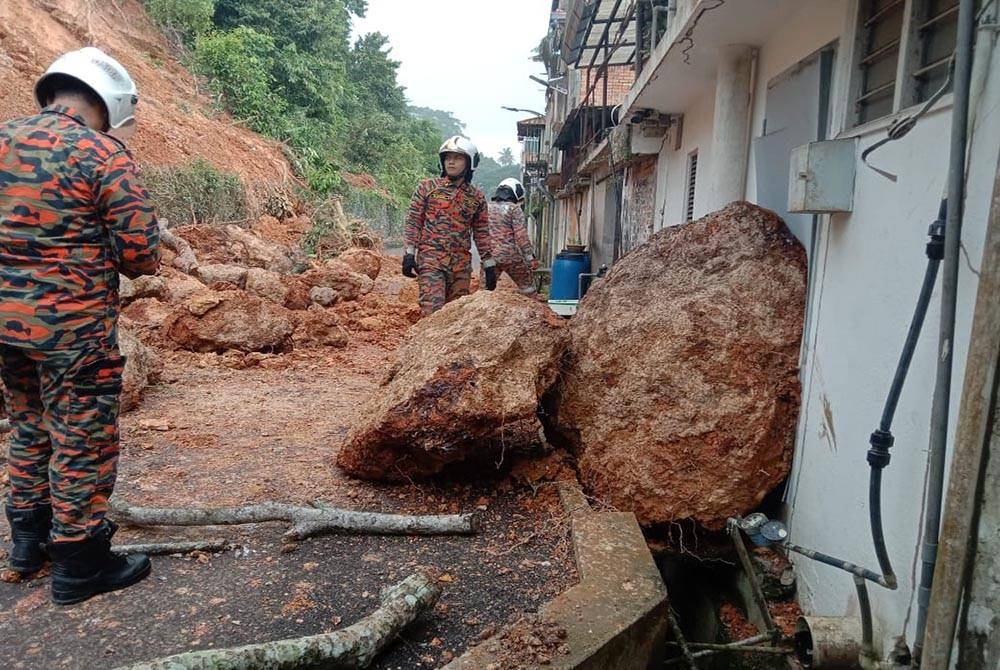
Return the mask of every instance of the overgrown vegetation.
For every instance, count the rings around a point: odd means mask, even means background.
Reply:
[[[252,214],[245,186],[237,175],[220,171],[202,159],[198,158],[184,165],[161,167],[148,167],[143,171],[144,181],[155,202],[160,216],[170,221],[172,225],[184,225],[188,223],[235,223],[247,221]]]
[[[454,134],[463,125],[448,112],[411,113],[397,78],[398,62],[391,59],[385,35],[370,33],[350,42],[352,19],[363,16],[368,4],[361,0],[144,0],[153,19],[186,50],[191,67],[206,78],[214,97],[239,120],[257,132],[281,140],[291,148],[293,162],[319,203],[333,193],[345,195],[348,191],[340,172],[369,172],[389,193],[385,203],[347,197],[348,214],[368,216],[373,205],[384,225],[380,233],[390,241],[397,236],[408,201],[418,180],[438,174],[437,150],[443,136]]]

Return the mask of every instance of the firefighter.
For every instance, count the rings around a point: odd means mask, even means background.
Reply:
[[[404,231],[404,255],[402,263],[402,274],[418,280],[420,306],[424,315],[429,315],[451,301],[469,293],[472,268],[470,244],[473,237],[484,267],[486,290],[492,290],[496,287],[497,272],[490,239],[488,209],[484,194],[470,182],[479,161],[479,154],[474,144],[465,137],[455,136],[445,141],[439,149],[440,178],[423,180],[417,188],[410,205]]]
[[[52,600],[62,606],[134,584],[150,573],[147,555],[117,556],[109,550],[116,526],[105,517],[116,476],[119,445],[118,413],[124,361],[118,349],[119,273],[132,277],[155,272],[159,264],[158,225],[147,192],[138,178],[136,162],[119,138],[129,136],[135,128],[136,86],[122,65],[97,48],[88,47],[61,55],[38,81],[34,92],[41,113],[0,124],[0,374],[13,430],[7,462],[11,490],[5,508],[13,539],[9,568],[30,575],[52,559]]]
[[[527,232],[522,207],[525,192],[523,186],[517,179],[509,178],[500,182],[493,195],[489,207],[490,233],[493,250],[493,256],[497,262],[498,274],[505,271],[517,285],[519,293],[533,297],[537,295],[533,272],[538,268]]]

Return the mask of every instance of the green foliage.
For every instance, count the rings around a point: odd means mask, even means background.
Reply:
[[[275,79],[271,73],[277,57],[274,39],[249,27],[239,27],[232,30],[201,36],[195,41],[194,64],[197,71],[209,77],[210,84],[214,92],[222,98],[236,118],[247,122],[255,131],[280,137],[284,128],[283,117],[287,109],[287,103],[278,93]]]
[[[145,168],[144,181],[155,202],[160,216],[169,220],[172,225],[184,225],[190,223],[218,223],[247,220],[251,214],[246,191],[242,181],[237,175],[220,171],[200,157],[188,163],[176,166]]]
[[[183,43],[190,44],[198,36],[209,32],[213,27],[212,19],[215,11],[215,0],[144,0],[148,11],[154,22]]]
[[[479,187],[490,198],[500,181],[511,177],[522,180],[522,166],[516,162],[505,165],[488,156],[483,156],[473,178],[473,183]]]
[[[351,41],[351,18],[364,15],[368,4],[361,0],[144,0],[156,20],[189,43],[193,70],[206,77],[216,100],[251,129],[285,142],[291,161],[317,200],[324,203],[332,193],[340,195],[377,220],[384,237],[398,236],[409,200],[418,181],[438,173],[437,151],[444,133],[457,135],[464,126],[448,112],[426,109],[412,114],[397,78],[399,63],[391,58],[387,37],[375,32]],[[386,194],[355,196],[342,179],[341,171],[370,173],[386,190]],[[317,239],[328,239],[331,233],[320,230]]]

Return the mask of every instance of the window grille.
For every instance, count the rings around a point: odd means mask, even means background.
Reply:
[[[698,153],[696,151],[690,154],[688,163],[687,184],[684,217],[684,221],[688,222],[692,221],[694,217],[695,199],[695,193],[697,173]]]

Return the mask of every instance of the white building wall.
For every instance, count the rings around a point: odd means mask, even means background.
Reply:
[[[673,139],[669,137],[659,156],[657,170],[657,199],[655,228],[658,230],[665,226],[677,225],[684,222],[684,211],[687,183],[688,157],[694,150],[698,149],[698,176],[696,181],[694,217],[698,218],[708,212],[711,200],[712,128],[715,101],[714,91],[710,90],[684,114],[681,145],[679,150],[673,150]]]
[[[843,131],[848,109],[846,77],[850,74],[855,0],[813,3],[789,16],[772,37],[758,45],[751,134],[760,136],[765,115],[767,82],[833,41],[839,40],[832,94],[831,136],[860,136],[853,213],[821,218],[809,298],[813,316],[804,337],[802,406],[793,469],[786,498],[793,541],[877,570],[868,521],[868,436],[877,426],[926,265],[927,228],[936,215],[946,181],[951,97],[947,96],[906,138],[883,147],[870,158],[875,165],[900,176],[895,184],[860,163],[860,151],[884,136],[893,116],[852,131]],[[920,514],[934,379],[941,278],[892,427],[897,441],[884,477],[883,500],[886,541],[901,587],[893,593],[874,585],[871,590],[877,634],[886,651],[901,634],[912,644],[916,612],[914,564],[919,560]],[[972,154],[963,243],[968,258],[961,261],[951,417],[953,428],[957,416],[983,239],[1000,149],[1000,57],[997,51],[980,101],[978,125],[971,139]],[[658,156],[656,229],[682,222],[688,153],[699,148],[699,173],[695,218],[708,212],[711,146],[714,95],[709,94],[685,111],[682,148],[665,147]],[[855,615],[858,609],[850,575],[799,557],[799,599],[807,612],[824,615]],[[749,200],[757,193],[752,146],[745,191]]]

